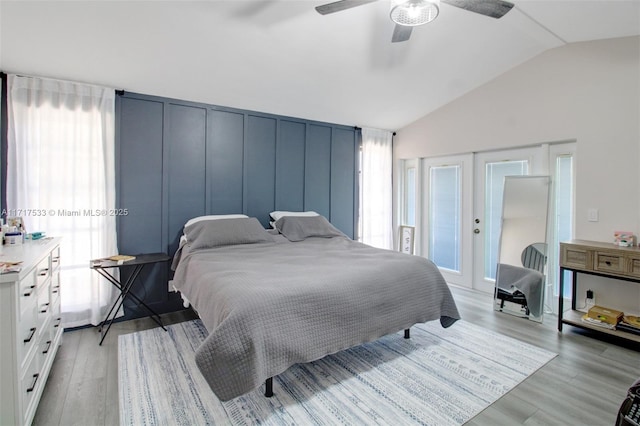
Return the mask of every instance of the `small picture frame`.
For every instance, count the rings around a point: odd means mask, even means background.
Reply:
[[[411,226],[403,226],[405,225],[399,227],[399,251],[403,253],[410,254],[414,254],[414,243],[415,227]]]
[[[16,227],[18,232],[23,232],[25,231],[24,222],[22,217],[8,217],[6,218],[7,222],[7,226],[12,227]]]

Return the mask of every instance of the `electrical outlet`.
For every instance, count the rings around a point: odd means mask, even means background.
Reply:
[[[595,305],[595,294],[593,290],[590,289],[586,291],[586,300],[585,307],[587,311],[592,307]]]

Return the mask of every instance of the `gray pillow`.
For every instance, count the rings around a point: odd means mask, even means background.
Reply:
[[[184,232],[190,245],[192,250],[210,248],[230,245],[274,242],[273,237],[267,232],[256,218],[230,218],[208,221],[203,221],[197,222],[185,227]]]
[[[293,242],[301,241],[310,237],[321,237],[325,238],[338,237],[345,237],[345,235],[331,224],[322,216],[283,216],[274,223],[277,230],[289,240]]]

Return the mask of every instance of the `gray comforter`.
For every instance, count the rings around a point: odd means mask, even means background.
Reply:
[[[426,321],[437,320],[446,328],[459,318],[457,308],[445,281],[435,265],[425,258],[370,247],[343,237],[328,238],[308,238],[299,242],[263,242],[184,250],[175,266],[174,286],[185,295],[199,314],[210,334],[196,351],[197,365],[216,395],[222,400],[228,400],[255,389],[268,378],[283,372],[293,364],[308,362]]]

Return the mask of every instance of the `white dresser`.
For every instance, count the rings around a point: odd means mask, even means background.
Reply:
[[[63,329],[61,325],[60,304],[60,238],[52,238],[27,242],[23,245],[9,246],[0,246],[0,261],[22,261],[20,272],[0,274],[0,425],[16,425],[31,424],[57,350],[61,343]]]

